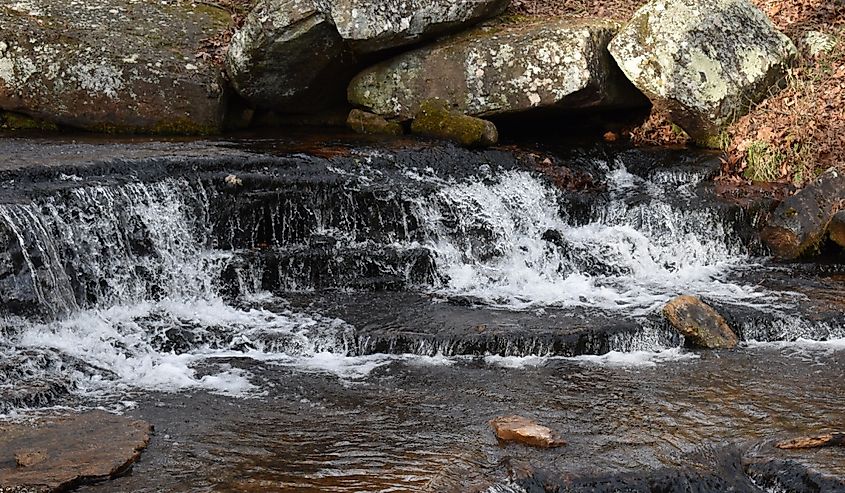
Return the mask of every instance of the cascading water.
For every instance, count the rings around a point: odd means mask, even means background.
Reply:
[[[733,300],[760,297],[762,293],[724,280],[731,268],[749,262],[737,240],[713,212],[683,208],[684,203],[672,205],[665,199],[670,191],[633,175],[620,166],[611,172],[609,183],[611,199],[604,208],[598,208],[589,224],[573,224],[559,200],[559,192],[543,181],[525,171],[512,171],[487,182],[460,183],[440,190],[435,197],[420,203],[421,224],[430,228],[429,237],[441,271],[448,279],[446,292],[474,296],[501,307],[526,308],[537,306],[579,306],[609,309],[624,309],[640,314],[649,313],[676,294],[701,293]],[[625,202],[632,192],[640,196],[635,203]]]
[[[488,361],[506,366],[522,363],[507,358],[608,353],[595,361],[630,361],[632,351],[646,360],[670,360],[680,342],[652,317],[660,306],[676,294],[705,294],[708,298],[750,308],[771,306],[774,296],[731,276],[753,262],[731,226],[715,212],[697,204],[696,186],[706,177],[700,173],[658,174],[648,179],[629,173],[623,162],[596,162],[595,169],[605,176],[607,190],[597,197],[586,220],[569,215],[568,196],[535,172],[517,167],[501,169],[484,165],[476,173],[457,177],[429,168],[400,168],[401,185],[395,185],[372,166],[357,165],[356,172],[327,167],[334,181],[322,189],[310,183],[291,190],[231,190],[218,178],[185,177],[108,186],[83,184],[17,204],[0,205],[0,238],[6,249],[0,286],[6,312],[0,349],[5,361],[19,362],[0,367],[0,394],[7,403],[0,413],[21,406],[44,406],[63,394],[100,395],[131,389],[168,390],[199,388],[237,394],[261,391],[250,380],[249,371],[231,366],[226,360],[240,357],[335,371],[353,376],[386,362],[386,357],[368,354],[387,350],[431,356],[488,355]],[[552,319],[573,309],[586,327],[618,318],[632,320],[636,330],[581,338],[566,348],[536,335],[519,340],[504,333],[481,345],[454,338],[380,342],[338,317],[288,305],[286,293],[351,292],[362,289],[409,290],[442,300],[462,298],[492,314],[525,310]],[[840,326],[812,324],[801,336],[844,337]],[[748,339],[784,334],[768,323],[747,328]],[[663,355],[640,353],[673,350]]]

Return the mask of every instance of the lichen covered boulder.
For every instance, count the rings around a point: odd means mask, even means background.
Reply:
[[[718,142],[724,127],[746,113],[752,105],[761,101],[782,82],[787,70],[796,54],[796,48],[790,39],[776,29],[766,15],[747,0],[652,0],[640,9],[612,40],[609,50],[629,79],[660,108],[668,112],[672,121],[681,127],[697,142],[710,147]]]
[[[103,0],[96,2],[58,2],[50,0],[29,0],[25,2],[1,2],[0,7],[0,109],[61,125],[97,131],[188,134],[217,132],[222,126],[224,93],[220,70],[210,62],[197,57],[202,41],[228,28],[231,19],[226,11],[208,5],[183,1],[164,2],[154,1]]]
[[[820,244],[835,214],[845,209],[845,172],[832,167],[800,191],[782,202],[769,217],[761,233],[761,238],[776,256],[785,259],[795,259],[805,254]]]
[[[440,100],[429,100],[422,103],[411,127],[412,132],[416,134],[444,139],[451,140],[468,147],[484,147],[496,144],[498,140],[498,132],[496,127],[492,122],[471,116],[464,115],[456,111],[450,110],[445,102]]]
[[[664,315],[672,326],[686,339],[687,343],[695,347],[707,349],[730,349],[736,347],[738,343],[738,338],[725,320],[717,311],[694,296],[680,296],[667,303],[663,310]]]
[[[370,53],[413,43],[458,29],[496,15],[504,11],[510,0],[378,0],[331,0],[331,16],[336,25],[340,35],[357,53]]]
[[[289,113],[312,113],[326,108],[344,99],[344,89],[351,75],[350,69],[355,63],[354,57],[337,31],[329,14],[330,6],[325,0],[260,0],[247,17],[244,24],[234,35],[225,58],[226,71],[236,91],[255,107]]]
[[[488,116],[518,113],[541,109],[616,108],[643,105],[644,99],[623,76],[608,55],[606,47],[617,28],[616,24],[602,21],[582,22],[555,20],[546,22],[486,26],[401,55],[365,70],[354,78],[349,87],[348,95],[350,103],[386,117],[408,119],[415,115],[423,101],[438,98],[450,102],[452,109],[471,116]]]

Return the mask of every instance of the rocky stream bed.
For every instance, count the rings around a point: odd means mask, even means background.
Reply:
[[[73,485],[90,492],[165,491],[424,491],[845,492],[845,448],[780,450],[776,442],[845,429],[842,376],[845,365],[845,267],[835,254],[813,263],[772,260],[756,233],[771,201],[740,205],[721,197],[712,181],[720,165],[717,154],[681,149],[633,149],[611,145],[522,145],[472,151],[436,142],[310,134],[282,139],[257,135],[215,140],[100,139],[86,136],[5,138],[0,143],[0,228],[0,409],[4,430],[24,430],[35,420],[99,409],[155,425],[147,447],[132,467],[116,467],[112,481]],[[699,295],[723,315],[742,341],[736,350],[692,350],[660,314],[666,302],[681,294]],[[503,415],[524,415],[552,429],[567,445],[547,450],[497,442],[487,421]],[[9,470],[47,466],[62,455],[62,444],[44,453],[0,438],[0,489],[40,483],[9,480]],[[130,455],[144,437],[132,431],[126,441]]]

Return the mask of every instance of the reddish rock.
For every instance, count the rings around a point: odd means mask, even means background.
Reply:
[[[519,416],[502,416],[491,420],[490,423],[498,439],[505,442],[515,442],[530,446],[542,448],[554,448],[566,445],[565,441],[549,428],[538,424],[532,420]]]
[[[778,449],[805,449],[838,446],[845,446],[845,433],[833,433],[818,436],[797,438],[780,442],[775,445]]]
[[[680,296],[670,301],[663,309],[663,313],[673,327],[680,333],[694,346],[707,349],[730,349],[736,347],[738,343],[738,338],[722,316],[711,307],[694,296]]]
[[[76,485],[116,478],[129,471],[143,449],[148,445],[152,428],[148,423],[99,411],[76,415],[44,418],[34,424],[0,424],[0,490],[50,492],[64,491]]]

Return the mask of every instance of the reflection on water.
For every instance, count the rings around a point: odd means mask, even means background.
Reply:
[[[769,446],[772,440],[845,428],[841,378],[845,369],[845,350],[832,344],[784,347],[764,346],[717,353],[702,353],[698,358],[651,366],[610,366],[588,361],[550,359],[514,368],[479,359],[454,359],[448,364],[430,358],[417,361],[406,358],[378,367],[365,378],[346,380],[326,372],[304,372],[288,367],[231,361],[232,365],[246,364],[272,388],[266,397],[245,401],[206,394],[137,396],[141,406],[129,412],[157,423],[157,437],[132,476],[86,490],[99,492],[136,491],[466,491],[504,479],[508,463],[523,463],[562,475],[584,476],[635,473],[667,467],[696,468],[695,455],[705,451],[738,450],[750,457],[791,458],[829,475],[845,479],[845,450],[777,451]],[[538,450],[497,444],[486,422],[494,416],[513,413],[527,415],[561,432],[569,444],[559,450]]]

